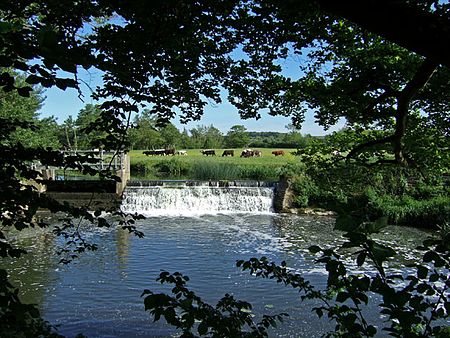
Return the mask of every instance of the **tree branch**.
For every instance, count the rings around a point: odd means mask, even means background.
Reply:
[[[429,81],[439,66],[434,60],[426,59],[421,65],[413,77],[399,94],[397,102],[397,109],[395,129],[393,144],[395,157],[397,162],[404,165],[408,163],[407,162],[403,153],[403,140],[406,133],[409,107],[412,100],[418,93]]]
[[[374,109],[376,105],[381,103],[385,100],[389,98],[397,98],[398,92],[392,91],[393,92],[386,91],[385,92],[381,94],[377,97],[369,104],[364,108],[364,111],[368,112],[372,112]]]
[[[388,143],[393,141],[394,139],[394,135],[391,135],[386,137],[365,142],[355,147],[349,152],[345,158],[348,160],[350,159],[360,152],[364,149],[375,145]]]
[[[413,78],[409,81],[405,87],[400,93],[399,99],[402,100],[408,101],[412,100],[417,93],[426,85],[433,75],[438,68],[439,64],[434,61],[430,59],[425,59],[417,71]]]
[[[337,0],[315,0],[319,7],[330,14],[342,17],[384,38],[430,59],[437,63],[450,67],[450,49],[441,47],[450,45],[450,18],[423,10],[413,6],[404,1],[380,0],[367,0],[363,1],[347,0],[335,1]]]

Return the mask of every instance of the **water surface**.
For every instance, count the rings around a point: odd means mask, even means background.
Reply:
[[[286,261],[289,267],[301,273],[317,287],[324,287],[326,279],[323,267],[315,264],[307,249],[312,244],[334,247],[342,240],[339,232],[332,231],[333,219],[270,214],[220,214],[197,217],[151,217],[138,223],[138,229],[145,233],[145,238],[139,239],[118,228],[108,229],[85,228],[88,240],[99,244],[98,252],[82,254],[80,259],[67,266],[58,265],[53,253],[58,242],[51,234],[43,232],[38,236],[21,234],[20,242],[29,246],[30,254],[15,262],[8,263],[13,270],[12,279],[22,287],[25,300],[38,303],[46,320],[59,326],[59,333],[72,337],[81,332],[90,337],[162,337],[173,336],[176,332],[162,321],[154,323],[148,313],[144,312],[143,299],[139,297],[144,289],[169,292],[168,288],[154,281],[162,270],[182,272],[191,278],[188,285],[205,300],[214,304],[227,292],[253,304],[256,318],[263,314],[289,313],[291,317],[275,331],[271,331],[272,337],[318,337],[334,326],[325,319],[320,320],[310,311],[313,303],[301,303],[297,291],[282,286],[271,280],[265,280],[251,276],[235,267],[236,260],[265,256],[277,262]],[[398,260],[414,259],[416,254],[413,249],[423,238],[424,234],[420,230],[392,227],[385,230],[381,236],[383,240],[394,244],[405,252]],[[369,317],[382,324],[377,312],[369,309]]]

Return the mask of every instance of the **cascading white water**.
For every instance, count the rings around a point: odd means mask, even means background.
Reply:
[[[271,213],[273,210],[273,205],[274,187],[249,187],[187,186],[129,186],[125,189],[121,206],[121,210],[128,213],[138,213],[146,215],[187,215],[206,214],[229,213]]]

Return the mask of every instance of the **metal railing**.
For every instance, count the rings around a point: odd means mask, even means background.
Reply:
[[[109,151],[97,149],[93,149],[93,150],[61,151],[65,159],[72,156],[78,166],[89,167],[97,171],[110,170],[117,173],[118,171],[126,169],[126,153],[123,151]],[[71,175],[68,173],[74,173],[79,172],[77,168],[61,166],[52,166],[44,165],[39,162],[35,162],[31,164],[32,169],[40,171],[52,171],[52,179],[57,179],[55,172],[59,171],[63,171],[64,178]],[[73,175],[77,177],[81,175]],[[82,161],[84,157],[85,161]]]
[[[116,171],[124,169],[125,163],[124,159],[125,153],[122,151],[110,151],[94,149],[95,150],[63,151],[64,157],[73,156],[88,156],[95,161],[94,163],[90,162],[79,162],[80,165],[84,166],[88,166],[94,169],[98,170],[102,170],[109,169],[113,171]],[[72,168],[68,168],[65,170],[69,170]]]

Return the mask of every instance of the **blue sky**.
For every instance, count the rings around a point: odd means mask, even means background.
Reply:
[[[291,122],[289,118],[280,116],[274,117],[263,113],[261,119],[257,120],[253,119],[245,120],[240,119],[236,109],[223,97],[223,103],[219,105],[208,105],[201,120],[191,122],[187,124],[181,124],[177,118],[171,122],[181,130],[184,128],[190,129],[199,125],[213,125],[225,134],[233,125],[244,125],[250,131],[266,131],[287,132],[286,126]],[[80,110],[88,103],[98,103],[92,100],[89,87],[94,88],[101,83],[101,72],[93,70],[87,71],[81,70],[78,76],[85,82],[80,85],[84,96],[82,101],[78,96],[78,92],[72,89],[68,89],[63,91],[55,87],[45,91],[46,98],[40,111],[41,117],[55,116],[60,124],[70,115],[75,119]],[[302,134],[323,135],[342,128],[343,122],[326,131],[321,127],[314,123],[314,117],[312,112],[308,112],[305,117],[305,121],[300,131]],[[295,55],[283,61],[283,74],[293,78],[297,78],[299,74],[299,63],[301,63],[301,57]]]

